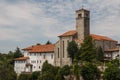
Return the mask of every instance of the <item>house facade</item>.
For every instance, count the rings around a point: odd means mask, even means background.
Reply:
[[[23,51],[24,56],[19,58],[16,58],[15,61],[14,69],[17,74],[19,74],[23,72],[28,72],[41,71],[43,63],[47,60],[48,62],[49,63],[53,65],[54,65],[54,44],[50,44],[48,45],[36,45],[32,46],[22,49],[24,52]]]

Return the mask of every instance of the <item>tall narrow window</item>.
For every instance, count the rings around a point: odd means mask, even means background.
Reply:
[[[67,40],[67,47],[69,44],[69,40]],[[68,51],[67,53],[67,57],[69,57]]]
[[[51,59],[53,59],[53,54],[51,54]]]
[[[69,40],[67,40],[67,46],[69,44]]]
[[[59,57],[59,47],[58,49],[58,59]]]
[[[43,58],[45,59],[46,57],[44,54]]]
[[[63,42],[63,59],[64,57],[64,40]]]

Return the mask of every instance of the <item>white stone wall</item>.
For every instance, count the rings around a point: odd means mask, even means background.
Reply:
[[[28,56],[29,55],[28,51],[24,51],[23,54],[24,56]]]
[[[25,51],[24,54],[24,56],[28,56],[29,58],[29,59],[22,61],[15,61],[14,64],[15,62],[14,69],[17,74],[20,74],[21,72],[28,71],[26,67],[26,63],[29,63],[33,65],[32,68],[32,72],[37,71],[41,71],[43,63],[47,60],[48,62],[49,63],[53,65],[54,65],[54,53],[29,53]],[[26,70],[25,71],[25,69],[26,69]]]
[[[25,66],[27,62],[28,61],[23,60],[25,61],[22,60],[22,61],[17,60],[19,61],[15,61],[14,68],[15,72],[18,74],[19,74],[24,71],[25,71]]]
[[[120,56],[120,49],[119,51],[107,52],[103,55],[106,57],[110,57],[112,59],[116,59],[118,55]],[[120,57],[118,58],[120,59]]]
[[[112,55],[112,59],[116,59],[118,55],[120,56],[120,51],[115,51],[117,52],[113,52]],[[120,58],[120,57],[119,57],[119,58]]]
[[[30,62],[33,66],[32,70],[33,72],[36,71],[41,71],[43,63],[47,60],[48,62],[49,63],[53,65],[54,65],[54,53],[29,53],[30,61]]]

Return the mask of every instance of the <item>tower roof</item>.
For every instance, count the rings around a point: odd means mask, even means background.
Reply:
[[[83,8],[75,11],[77,12],[81,11],[85,11],[89,12],[89,10]]]

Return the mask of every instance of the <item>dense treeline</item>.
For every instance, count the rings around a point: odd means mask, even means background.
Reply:
[[[14,58],[18,58],[18,57],[22,56],[22,54],[19,48],[15,48],[17,49],[13,52],[11,51],[7,54],[0,54],[0,80],[16,80],[17,79],[17,75],[14,70]]]

